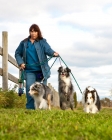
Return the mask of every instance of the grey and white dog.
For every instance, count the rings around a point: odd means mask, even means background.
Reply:
[[[59,80],[58,85],[59,83],[58,88],[60,100],[60,107],[63,111],[64,110],[70,107],[73,111],[74,107],[74,104],[75,106],[74,99],[74,89],[71,81],[70,74],[71,70],[67,67],[68,68],[59,67],[58,72],[58,82]]]
[[[50,88],[47,86],[41,83],[37,82],[36,82],[30,86],[30,90],[29,93],[34,99],[35,110],[36,109],[47,109],[51,110],[51,101],[53,97],[53,94]]]

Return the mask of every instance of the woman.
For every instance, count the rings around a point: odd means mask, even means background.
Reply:
[[[57,53],[53,50],[51,48],[44,38],[42,36],[39,26],[35,24],[33,24],[29,29],[29,37],[20,42],[19,46],[18,47],[15,52],[15,57],[17,62],[20,67],[20,69],[24,70],[26,83],[26,95],[27,99],[26,108],[29,109],[35,109],[34,106],[34,102],[33,98],[29,95],[29,90],[31,85],[37,81],[38,82],[42,82],[40,81],[44,78],[43,84],[47,84],[47,80],[50,76],[50,68],[47,61],[47,55],[50,56],[58,56],[58,53]],[[45,62],[44,65],[38,65],[42,63]]]

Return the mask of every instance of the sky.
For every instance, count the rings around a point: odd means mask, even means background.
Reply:
[[[110,95],[110,91],[112,88],[112,40],[112,0],[67,0],[58,0],[60,1],[52,0],[40,0],[42,1],[34,0],[18,0],[20,1],[11,0],[8,3],[7,0],[1,0],[0,9],[0,46],[2,46],[2,32],[7,30],[8,34],[8,52],[13,58],[16,49],[21,41],[29,35],[29,28],[33,23],[38,24],[42,32],[43,37],[47,40],[52,49],[59,53],[59,54],[71,70],[80,87],[83,92],[87,86],[91,86],[95,88],[99,94],[100,98],[109,97]],[[54,88],[58,91],[58,73],[57,71],[60,66],[59,58],[51,69],[51,76],[48,80],[48,83],[51,83]],[[13,66],[10,62],[8,65],[8,72],[18,77],[18,69]],[[71,79],[74,86],[75,92],[76,90],[78,100],[81,100],[82,96],[75,81],[71,74]],[[53,58],[49,62],[50,67],[55,59]],[[2,58],[0,55],[0,67],[2,67]],[[62,61],[61,65],[65,67],[64,63]]]

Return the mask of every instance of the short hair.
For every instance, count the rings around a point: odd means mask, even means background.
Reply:
[[[33,30],[36,32],[38,32],[38,39],[43,39],[41,31],[38,25],[36,24],[32,24],[29,29],[29,33],[30,32]]]

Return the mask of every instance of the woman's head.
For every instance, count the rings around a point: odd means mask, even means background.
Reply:
[[[43,39],[42,34],[38,25],[34,24],[32,24],[29,29],[30,37],[35,40],[36,39]]]

